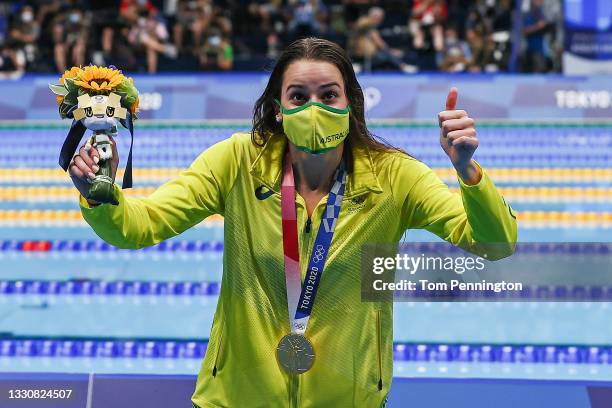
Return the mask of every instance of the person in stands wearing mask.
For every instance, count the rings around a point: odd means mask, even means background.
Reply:
[[[79,204],[84,219],[102,239],[120,248],[145,248],[179,234],[213,214],[224,215],[224,263],[221,290],[208,345],[192,398],[193,407],[384,407],[392,379],[393,349],[393,302],[361,302],[361,248],[366,242],[397,244],[407,229],[425,229],[456,245],[473,249],[475,243],[502,243],[492,260],[511,255],[517,238],[517,221],[485,170],[471,158],[478,145],[473,119],[463,110],[456,109],[457,89],[452,87],[439,115],[440,134],[432,134],[432,143],[439,143],[458,174],[460,194],[453,193],[428,166],[398,149],[377,140],[367,128],[364,115],[364,96],[344,48],[326,40],[309,37],[290,44],[277,60],[261,97],[255,102],[252,132],[239,132],[203,151],[189,167],[145,198],[127,197],[115,183],[114,194],[119,204],[98,203],[85,199],[97,164],[97,150],[81,148],[70,164],[69,172],[79,193]],[[118,164],[117,150],[113,142],[113,178]]]
[[[25,5],[18,16],[13,22],[9,31],[9,42],[12,46],[11,49],[18,55],[23,55],[25,58],[24,64],[31,65],[37,57],[38,50],[37,43],[40,33],[40,26],[35,17],[35,13],[33,7],[29,5]],[[13,57],[8,59],[12,61]]]
[[[71,8],[59,14],[56,19],[53,28],[54,55],[56,67],[59,72],[65,72],[67,65],[80,66],[84,65],[88,34],[88,28],[89,24],[81,10],[77,8]]]
[[[466,71],[470,68],[471,60],[471,54],[469,46],[467,43],[459,38],[457,28],[450,24],[445,30],[444,52],[439,66],[442,71],[453,73]]]
[[[233,48],[228,33],[223,31],[219,25],[214,25],[208,30],[205,44],[201,48],[199,54],[200,67],[204,70],[231,70],[233,65]]]

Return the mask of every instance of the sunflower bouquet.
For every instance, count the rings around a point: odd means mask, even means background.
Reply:
[[[130,131],[131,143],[122,188],[130,188],[132,184],[131,164],[133,140],[133,122],[139,110],[139,95],[132,78],[124,76],[121,71],[113,66],[106,67],[91,65],[84,67],[73,67],[63,73],[57,84],[49,84],[51,91],[55,94],[60,117],[73,119],[72,125],[61,150],[59,164],[66,171],[86,130],[91,130],[92,134],[85,146],[86,150],[96,147],[100,159],[99,168],[87,198],[102,203],[119,204],[114,196],[111,163],[113,142],[109,136],[116,136],[119,123]]]
[[[134,116],[139,110],[139,99],[138,92],[134,85],[133,78],[124,76],[121,71],[112,66],[108,67],[103,67],[91,65],[83,68],[79,67],[73,67],[65,72],[59,79],[58,84],[51,84],[49,89],[56,94],[56,100],[58,104],[60,117],[63,119],[69,117],[69,114],[78,103],[78,97],[84,94],[92,95],[108,95],[111,93],[115,93],[122,97],[122,103]]]

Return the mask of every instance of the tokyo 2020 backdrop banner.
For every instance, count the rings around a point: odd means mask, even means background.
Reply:
[[[564,0],[565,20],[565,48],[563,58],[564,73],[572,75],[582,75],[608,73],[612,73],[612,0]]]
[[[511,119],[518,120],[612,118],[612,76],[579,77],[518,75],[432,75],[409,76],[398,74],[360,75],[359,80],[365,92],[367,115],[368,119],[404,119],[435,120],[438,112],[444,108],[443,103],[450,87],[456,85],[459,89],[459,106],[467,108],[472,116],[479,119]],[[265,74],[228,74],[134,76],[141,95],[139,118],[145,119],[197,120],[208,119],[229,119],[248,120],[252,115],[253,104],[264,88],[267,78]],[[21,79],[0,81],[0,120],[57,120],[57,107],[53,98],[49,98],[48,83],[58,80],[57,76],[27,76]]]

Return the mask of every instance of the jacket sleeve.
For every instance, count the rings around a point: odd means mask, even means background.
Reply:
[[[400,171],[411,173],[412,182],[408,182],[408,186],[395,186],[396,190],[409,188],[406,194],[402,196],[404,201],[401,205],[402,230],[410,228],[424,229],[457,246],[490,260],[500,259],[511,255],[514,251],[517,238],[517,221],[515,213],[498,191],[485,170],[476,163],[482,174],[481,180],[476,185],[467,185],[458,177],[460,194],[451,192],[448,186],[426,165],[413,159],[405,159]],[[407,179],[399,176],[398,180]]]
[[[118,185],[114,183],[114,193],[119,205],[107,203],[91,207],[83,196],[79,194],[79,204],[82,216],[100,238],[116,247],[136,249],[156,244],[181,233],[213,214],[223,214],[226,198],[237,177],[240,160],[240,145],[237,133],[231,137],[212,146],[201,153],[187,169],[183,169],[177,177],[164,183],[148,196],[143,198],[127,197]]]

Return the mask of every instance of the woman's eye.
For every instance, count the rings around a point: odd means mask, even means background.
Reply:
[[[301,102],[305,100],[304,96],[300,94],[295,94],[289,99],[293,102]]]
[[[334,98],[338,96],[335,92],[331,91],[324,94],[324,99],[329,100]]]

